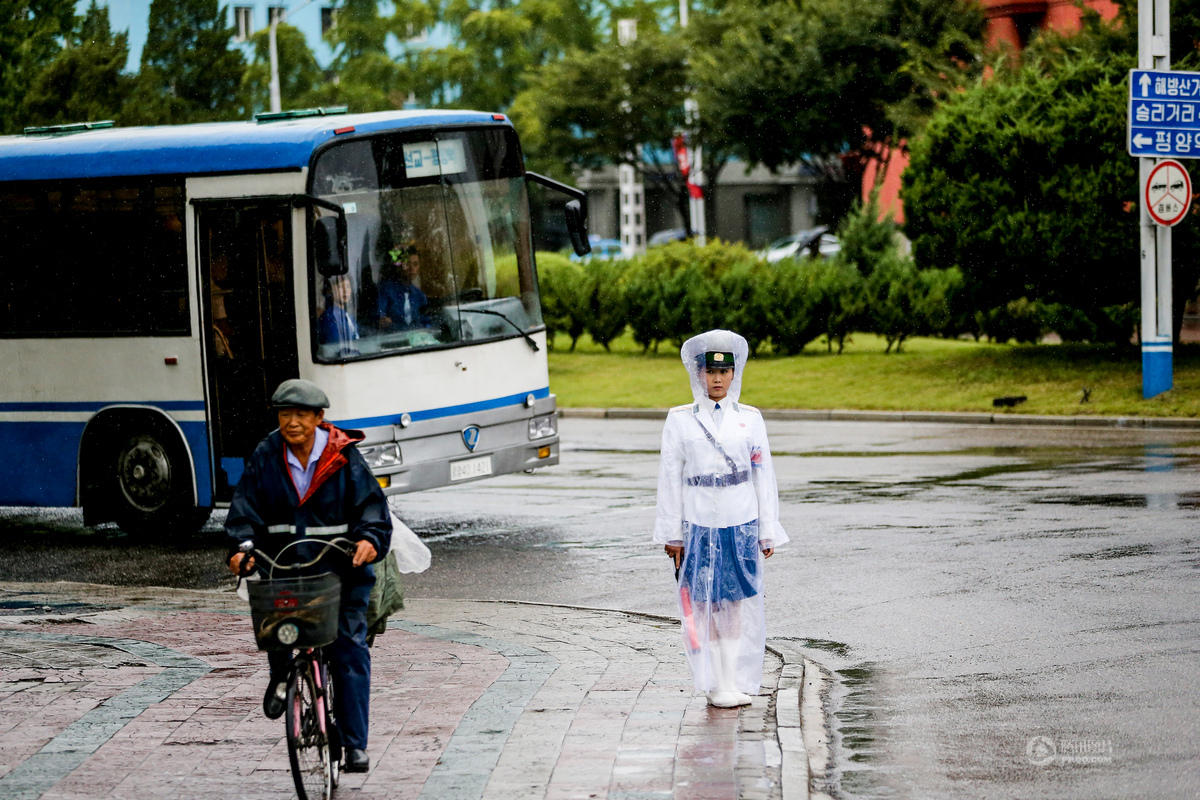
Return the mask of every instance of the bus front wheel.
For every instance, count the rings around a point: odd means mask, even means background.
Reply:
[[[173,527],[187,519],[193,510],[188,482],[189,473],[180,447],[155,432],[144,431],[119,439],[114,454],[115,480],[114,515],[119,526],[128,533],[139,535],[174,533]]]

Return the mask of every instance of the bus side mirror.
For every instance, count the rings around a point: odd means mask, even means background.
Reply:
[[[591,252],[588,234],[587,217],[588,217],[586,193],[574,187],[569,186],[546,176],[531,172],[526,172],[526,179],[549,189],[566,195],[572,199],[568,200],[564,208],[568,235],[574,252],[581,257]]]
[[[565,214],[568,233],[574,252],[579,256],[583,256],[591,252],[591,248],[588,235],[587,208],[577,199],[571,199],[565,205]]]
[[[312,254],[318,271],[323,277],[332,277],[346,274],[348,270],[346,260],[343,256],[344,250],[343,243],[345,238],[340,226],[341,218],[336,216],[315,218],[312,226],[311,233]]]

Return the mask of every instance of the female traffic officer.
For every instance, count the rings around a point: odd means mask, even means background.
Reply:
[[[696,689],[706,693],[711,706],[730,707],[748,704],[761,684],[765,642],[763,591],[763,560],[789,539],[779,523],[777,488],[765,427],[759,410],[738,402],[748,351],[747,341],[737,333],[715,329],[687,340],[680,353],[690,378],[695,403],[670,409],[663,432],[654,538],[679,565],[679,598],[685,645]]]

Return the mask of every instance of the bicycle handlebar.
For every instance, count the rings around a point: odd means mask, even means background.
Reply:
[[[282,564],[255,547],[253,540],[246,540],[239,545],[239,551],[261,559],[270,567],[268,576],[272,575],[275,569],[287,571],[308,568],[318,563],[331,549],[335,549],[347,556],[351,556],[358,543],[343,537],[334,537],[328,540],[298,539],[288,543],[276,553],[276,559],[290,547],[300,544],[319,544],[323,547],[316,557],[307,562],[295,564]],[[250,558],[242,558],[240,574],[245,575],[251,571],[245,567]]]

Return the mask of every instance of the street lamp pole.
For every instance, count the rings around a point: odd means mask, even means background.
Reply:
[[[294,13],[311,4],[315,0],[307,0],[295,8],[277,15],[272,15],[269,8],[268,13],[271,17],[268,28],[270,76],[269,86],[270,108],[271,113],[281,111],[280,85],[277,46],[277,24],[284,22]]]

